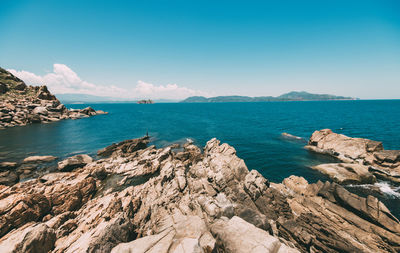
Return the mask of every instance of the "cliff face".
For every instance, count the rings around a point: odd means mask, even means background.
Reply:
[[[339,185],[330,182],[310,184],[303,178],[295,176],[288,177],[280,184],[271,183],[255,170],[249,171],[244,161],[237,156],[234,148],[215,139],[210,140],[202,150],[189,142],[182,147],[174,146],[158,149],[154,146],[148,146],[148,137],[117,143],[99,151],[98,155],[105,157],[94,162],[89,159],[69,172],[47,174],[37,179],[18,183],[12,186],[0,186],[0,252],[198,252],[398,252],[400,248],[400,223],[381,202],[371,196],[363,198],[349,192]],[[59,167],[63,167],[68,161],[59,162]]]
[[[54,95],[50,93],[46,86],[28,86],[21,80],[2,68],[0,68],[0,129],[15,126],[21,126],[32,123],[47,123],[69,118],[74,119],[91,116],[98,114],[103,114],[104,112],[100,111],[96,111],[89,107],[81,110],[68,110]]]

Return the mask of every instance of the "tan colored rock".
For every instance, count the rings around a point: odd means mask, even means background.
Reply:
[[[308,145],[305,148],[315,152],[326,154],[330,155],[346,163],[356,163],[362,165],[368,166],[368,170],[377,177],[386,179],[398,183],[400,182],[400,150],[384,150],[381,142],[360,138],[353,138],[340,134],[334,133],[328,129],[317,131],[315,131],[310,138]],[[358,172],[360,167],[354,167]],[[333,173],[331,168],[329,168],[329,173]],[[346,168],[350,168],[351,166],[346,166]],[[345,172],[347,176],[350,173]],[[340,170],[342,168],[336,168]],[[354,175],[350,177],[354,178]]]
[[[9,170],[15,169],[17,167],[17,163],[15,162],[0,162],[0,171]]]
[[[46,123],[55,122],[59,120],[71,118],[72,119],[93,116],[99,114],[107,114],[101,111],[96,111],[90,107],[76,110],[69,110],[62,104],[57,99],[48,89],[46,86],[28,86],[22,81],[4,69],[0,68],[0,100],[5,102],[0,104],[0,129],[16,126],[24,126],[31,123]]]
[[[322,164],[312,167],[312,168],[321,172],[322,173],[327,175],[334,181],[341,184],[368,184],[375,183],[376,179],[374,175],[368,171],[368,167],[360,164],[352,163],[331,163],[329,164]]]
[[[68,158],[60,162],[58,162],[58,170],[63,171],[70,171],[74,169],[82,167],[89,163],[93,161],[93,158],[85,154],[81,154],[83,155],[76,155]]]
[[[98,156],[106,157],[112,155],[114,152],[119,151],[123,153],[129,153],[142,149],[146,148],[148,143],[149,143],[149,139],[148,137],[144,137],[138,139],[126,140],[116,144],[113,144],[100,150],[97,152]]]
[[[53,252],[142,252],[220,252],[254,252],[258,249],[262,252],[293,252],[295,247],[302,252],[396,252],[400,250],[399,222],[382,203],[372,197],[362,198],[348,192],[339,185],[319,182],[311,185],[304,178],[292,176],[284,180],[283,184],[270,183],[256,171],[249,172],[243,160],[237,157],[233,147],[213,139],[208,142],[203,151],[189,144],[180,151],[173,150],[169,147],[158,149],[153,146],[140,148],[136,145],[140,140],[123,142],[108,149],[108,157],[90,163],[71,172],[49,173],[38,179],[18,183],[11,187],[0,188],[0,243],[10,237],[23,238],[23,229],[33,224],[44,224],[56,234]],[[42,202],[47,202],[47,208],[43,208]]]
[[[27,253],[50,252],[54,248],[54,244],[56,240],[56,235],[53,229],[44,224],[34,224],[27,224],[19,229],[0,239],[0,252],[5,253]]]
[[[111,252],[138,252],[136,253],[147,252],[191,252],[195,253],[200,252],[213,252],[215,245],[215,240],[209,231],[205,222],[199,216],[184,216],[178,213],[176,214],[165,218],[162,225],[163,229],[159,234],[151,235],[143,237],[128,243],[122,243],[115,247]]]
[[[226,253],[236,253],[247,252],[251,253],[262,252],[270,253],[281,252],[299,252],[298,250],[289,247],[281,243],[277,238],[272,236],[267,232],[258,228],[251,224],[236,216],[234,216],[229,221],[225,220],[218,220],[212,225],[211,230],[216,236],[220,245],[219,247],[223,248]]]
[[[23,163],[38,163],[49,162],[53,161],[58,158],[54,156],[28,156],[30,157],[26,157],[23,161]]]

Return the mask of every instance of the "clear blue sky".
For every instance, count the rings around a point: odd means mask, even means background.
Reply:
[[[400,1],[369,0],[351,1],[154,1],[149,0],[143,1],[40,1],[0,0],[0,64],[3,68],[28,71],[42,77],[54,71],[53,64],[64,64],[79,76],[79,80],[106,87],[113,85],[119,88],[129,90],[134,89],[140,79],[155,86],[173,84],[192,90],[198,90],[210,95],[247,95],[251,96],[276,95],[293,90],[305,90],[311,92],[354,96],[364,98],[400,98]]]

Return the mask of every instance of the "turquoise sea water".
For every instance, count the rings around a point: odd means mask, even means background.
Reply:
[[[148,132],[156,146],[160,147],[176,142],[184,142],[189,138],[200,146],[204,146],[207,141],[214,137],[235,147],[239,157],[243,158],[250,169],[256,169],[272,182],[279,182],[293,174],[305,177],[308,181],[327,180],[324,176],[308,167],[316,164],[333,161],[328,157],[311,153],[303,149],[305,141],[292,140],[281,137],[281,133],[285,132],[308,139],[313,131],[325,128],[354,137],[361,137],[381,141],[386,149],[400,149],[400,100],[385,100],[365,101],[354,101],[275,102],[259,103],[216,103],[196,104],[170,103],[141,105],[137,104],[92,104],[93,108],[108,111],[109,115],[103,115],[77,120],[66,120],[49,124],[39,124],[0,130],[0,161],[17,161],[29,155],[54,155],[61,158],[80,153],[95,154],[97,150],[114,142],[143,136]],[[400,214],[396,208],[399,204],[396,189],[381,181],[381,189],[386,190],[387,194],[380,196],[394,212]],[[88,105],[66,105],[70,108],[82,108]],[[359,187],[353,187],[354,191],[365,191]]]

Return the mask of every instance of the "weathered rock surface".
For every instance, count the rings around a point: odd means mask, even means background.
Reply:
[[[54,156],[30,156],[28,157],[27,157],[21,162],[26,163],[38,163],[49,162],[53,161],[58,158]]]
[[[149,143],[149,137],[142,137],[142,138],[127,140],[117,143],[115,143],[102,149],[97,152],[98,156],[107,157],[113,154],[114,152],[131,153],[140,149],[142,149],[146,148],[148,143]]]
[[[400,184],[400,150],[384,150],[383,146],[381,142],[360,138],[353,138],[340,134],[335,133],[328,129],[324,129],[313,133],[306,148],[312,151],[333,156],[345,163],[352,163],[361,165],[368,168],[368,171],[378,178],[383,178]],[[354,167],[361,168],[354,165],[348,165]],[[352,175],[350,174],[346,173],[346,175]]]
[[[89,163],[93,161],[93,160],[94,159],[89,156],[84,154],[82,155],[76,155],[68,158],[58,163],[58,170],[63,171],[70,171],[77,168],[82,167]]]
[[[0,162],[0,171],[9,170],[15,169],[17,167],[17,163],[15,162]]]
[[[7,171],[0,171],[0,185],[3,185],[10,186],[18,182],[19,178],[18,174],[15,172],[11,170]]]
[[[331,178],[336,182],[342,184],[356,184],[354,183],[368,184],[375,183],[376,179],[374,175],[368,170],[368,166],[363,165],[356,163],[331,163],[327,164],[322,164],[311,167],[327,175]]]
[[[83,109],[68,110],[56,97],[49,92],[46,86],[28,86],[21,80],[14,76],[9,72],[1,68],[0,69],[0,129],[16,126],[22,126],[33,123],[48,123],[58,121],[64,119],[75,119],[92,116],[99,114],[106,114],[102,111],[96,111],[90,107]]]
[[[0,187],[0,252],[49,252],[267,252],[398,252],[400,248],[400,223],[381,202],[371,196],[363,198],[349,192],[336,183],[323,183],[309,184],[304,178],[292,176],[284,180],[282,184],[271,183],[255,170],[249,171],[243,160],[237,157],[234,148],[215,139],[210,140],[203,150],[191,144],[184,145],[183,150],[176,152],[170,147],[160,149],[142,144],[148,141],[143,138],[114,144],[105,149],[106,158],[91,162],[70,172],[50,173],[38,179],[18,183],[11,187]],[[44,248],[36,248],[41,243]]]

